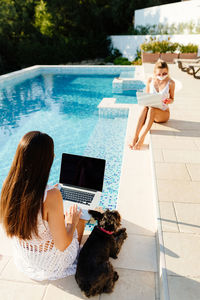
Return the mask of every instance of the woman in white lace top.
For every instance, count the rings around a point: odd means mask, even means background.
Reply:
[[[79,246],[83,233],[85,225],[85,221],[80,218],[81,214],[76,205],[71,207],[69,213],[64,216],[63,209],[63,203],[61,193],[55,186],[51,187],[46,187],[54,157],[54,144],[52,138],[46,134],[37,131],[33,131],[26,134],[21,140],[19,144],[10,170],[7,177],[4,182],[1,193],[0,210],[0,218],[3,223],[6,232],[8,236],[13,238],[14,254],[14,259],[16,264],[19,269],[31,278],[37,280],[55,280],[70,275],[75,274],[76,268],[76,261],[79,250]]]

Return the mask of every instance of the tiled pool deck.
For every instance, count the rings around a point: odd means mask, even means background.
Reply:
[[[165,124],[154,124],[151,132],[151,136],[155,169],[162,229],[169,290],[169,295],[171,300],[185,300],[200,299],[200,195],[200,81],[183,72],[175,65],[170,65],[170,72],[172,77],[181,81],[183,87],[175,96],[175,101],[171,108],[171,116],[169,121]],[[148,73],[152,73],[152,65],[146,64],[144,70]]]
[[[176,95],[175,102],[171,108],[171,119],[165,124],[161,125],[155,124],[151,130],[150,143],[150,150],[146,144],[142,151],[132,151],[127,147],[132,135],[139,109],[138,105],[132,105],[130,109],[127,134],[124,150],[123,164],[118,203],[118,208],[123,218],[123,225],[127,227],[128,237],[117,260],[112,261],[120,276],[113,293],[109,295],[104,294],[89,299],[108,300],[158,300],[160,296],[158,290],[158,268],[159,262],[157,252],[156,239],[157,233],[155,191],[153,187],[153,170],[155,170],[157,188],[163,238],[164,242],[164,255],[162,255],[161,267],[166,267],[170,300],[199,300],[200,290],[200,185],[200,103],[199,99],[200,89],[199,81],[182,72],[174,65],[170,65],[171,76],[182,82],[183,88]],[[59,299],[64,300],[85,299],[76,284],[74,276],[51,282],[45,282],[39,283],[29,279],[18,271],[13,262],[9,242],[0,227],[0,300],[21,300],[25,299],[44,300]],[[145,73],[152,73],[153,65],[145,64]],[[151,154],[153,154],[153,164],[151,164]],[[165,292],[165,300],[169,299]]]

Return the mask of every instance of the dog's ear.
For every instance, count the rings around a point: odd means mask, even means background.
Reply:
[[[112,211],[114,216],[115,216],[116,219],[121,220],[121,217],[118,211],[117,210],[113,210],[115,211]]]
[[[103,216],[103,214],[98,211],[94,210],[88,210],[88,213],[96,220],[101,220]]]

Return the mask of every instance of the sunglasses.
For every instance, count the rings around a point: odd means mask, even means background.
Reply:
[[[168,74],[167,72],[163,72],[165,73],[160,73],[156,75],[158,76],[164,76]]]

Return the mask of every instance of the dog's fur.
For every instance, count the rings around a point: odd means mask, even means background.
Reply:
[[[93,230],[80,252],[78,261],[77,270],[75,276],[77,282],[80,288],[85,294],[88,297],[97,295],[103,293],[111,293],[113,290],[115,282],[118,280],[118,273],[114,270],[112,265],[109,261],[109,257],[116,259],[119,252],[124,241],[127,237],[126,229],[124,228],[119,229],[121,220],[120,214],[116,211],[107,210],[103,213],[89,209],[89,213],[93,216],[92,217],[98,221],[98,226],[95,226]],[[103,228],[107,231],[113,232],[113,234],[109,234],[102,231],[99,227]]]

